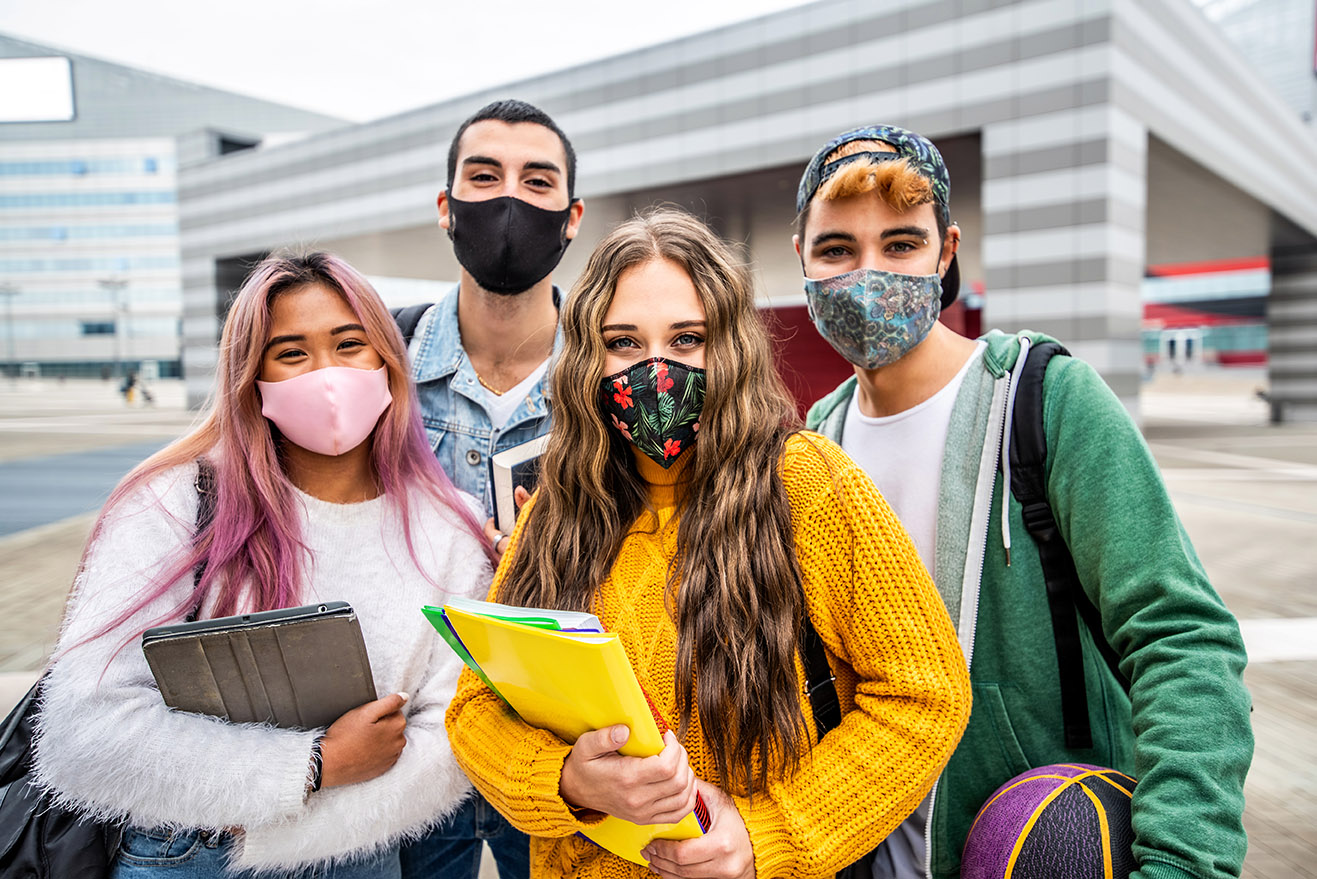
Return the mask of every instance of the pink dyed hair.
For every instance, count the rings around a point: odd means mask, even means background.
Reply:
[[[239,612],[239,600],[250,590],[255,611],[300,605],[302,596],[301,543],[295,491],[283,469],[271,423],[263,416],[256,384],[271,320],[271,304],[279,295],[319,283],[341,294],[365,329],[367,339],[385,363],[392,400],[372,433],[372,459],[380,487],[399,515],[413,560],[418,562],[411,534],[409,488],[418,488],[453,511],[486,552],[492,564],[498,563],[481,527],[433,456],[422,424],[417,396],[409,377],[404,340],[386,307],[368,281],[340,258],[322,251],[308,254],[271,256],[256,266],[233,301],[222,333],[212,412],[198,428],[136,466],[115,488],[95,525],[88,546],[97,538],[107,514],[161,473],[206,456],[215,470],[215,516],[212,524],[141,592],[138,600],[91,637],[114,630],[204,562],[206,572],[189,597],[165,617],[142,628],[180,618],[218,589],[213,615],[224,616]]]

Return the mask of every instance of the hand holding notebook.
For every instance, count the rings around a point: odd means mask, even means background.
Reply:
[[[601,732],[623,724],[630,734],[614,751],[623,757],[676,761],[676,751],[664,753],[666,722],[641,688],[617,634],[604,632],[597,618],[590,614],[517,607],[455,598],[442,608],[427,607],[422,610],[447,643],[492,691],[510,705],[527,724],[552,732],[565,742],[574,743],[589,735],[586,746]],[[642,865],[646,863],[639,851],[655,838],[688,839],[701,836],[709,825],[709,814],[698,795],[694,809],[673,823],[637,824],[611,813],[583,832],[588,838],[617,855]],[[681,749],[679,759],[685,765],[685,752]]]
[[[690,768],[686,751],[670,729],[663,734],[663,751],[645,758],[626,757],[617,752],[630,736],[630,730],[621,724],[606,729],[589,732],[579,737],[563,765],[560,791],[565,801],[574,806],[613,815],[641,825],[676,824],[695,808],[695,775]]]

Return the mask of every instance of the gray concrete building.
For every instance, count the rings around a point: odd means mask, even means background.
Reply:
[[[0,35],[0,292],[4,298],[4,336],[0,341],[6,372],[24,369],[45,374],[90,375],[147,368],[163,375],[180,375],[182,296],[177,207],[177,135],[192,131],[191,143],[210,155],[244,149],[271,137],[284,140],[346,124],[340,120],[176,80],[73,53]]]
[[[435,197],[445,183],[445,147],[461,120],[489,100],[514,96],[540,105],[570,134],[579,154],[578,192],[588,204],[581,236],[568,251],[558,277],[570,283],[598,239],[617,221],[658,200],[687,205],[745,247],[755,266],[760,299],[789,331],[782,350],[786,370],[814,375],[821,351],[804,320],[799,266],[790,242],[795,187],[805,161],[829,136],[860,123],[893,122],[928,135],[942,147],[952,174],[951,208],[964,233],[961,261],[964,281],[985,291],[984,326],[1047,330],[1093,364],[1136,413],[1142,363],[1140,286],[1146,264],[1272,255],[1270,383],[1277,417],[1317,417],[1317,144],[1301,120],[1189,0],[824,0],[812,4],[290,144],[181,163],[179,181],[185,308],[185,368],[190,399],[198,404],[209,392],[224,304],[250,260],[280,246],[309,244],[336,250],[368,274],[436,279],[457,277],[450,247],[436,227]]]

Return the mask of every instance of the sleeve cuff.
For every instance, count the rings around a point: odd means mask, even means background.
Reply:
[[[1196,875],[1168,862],[1157,860],[1144,860],[1138,871],[1131,875],[1131,879],[1201,879]]]
[[[542,837],[561,838],[586,830],[600,822],[604,815],[582,818],[560,796],[560,782],[563,764],[572,747],[557,740],[549,741],[551,734],[539,733],[528,738],[525,744],[526,752],[512,764],[524,767],[525,776],[514,779],[514,787],[524,785],[529,794],[525,800],[511,799],[505,801],[511,810],[507,818],[523,832]]]
[[[735,796],[731,798],[742,818],[751,841],[756,876],[778,876],[797,875],[799,866],[797,854],[784,829],[784,820],[767,820],[762,814],[757,817],[746,797]],[[764,806],[773,806],[764,794],[759,804],[761,813]]]

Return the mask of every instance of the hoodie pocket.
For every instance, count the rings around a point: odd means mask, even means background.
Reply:
[[[979,683],[973,685],[973,713],[982,715],[981,722],[986,725],[982,732],[992,735],[997,748],[985,743],[979,747],[980,755],[985,761],[984,769],[999,761],[1000,768],[992,774],[1000,776],[994,787],[1019,774],[1034,768],[1026,756],[1009,717],[1000,685],[995,683]]]

